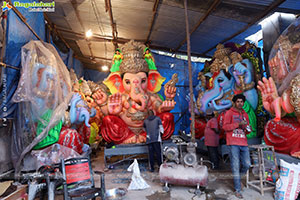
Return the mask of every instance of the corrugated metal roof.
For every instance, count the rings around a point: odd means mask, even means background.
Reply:
[[[153,32],[150,39],[151,40],[153,45],[164,46],[171,48],[175,48],[178,46],[179,42],[185,38],[185,30],[184,11],[183,9],[166,5],[162,5],[161,7],[154,26],[153,28]],[[190,27],[194,26],[202,15],[202,13],[191,11],[187,14],[189,14],[189,21]]]
[[[123,43],[131,39],[139,40],[145,42],[149,34],[150,36],[150,44],[159,49],[175,49],[179,47],[179,51],[186,51],[186,44],[180,45],[185,38],[185,22],[183,4],[183,0],[160,0],[155,18],[153,9],[156,0],[110,0],[114,23],[118,34],[115,42]],[[47,13],[49,17],[60,29],[61,34],[69,41],[75,52],[88,58],[93,55],[96,60],[102,58],[111,59],[114,52],[112,29],[109,13],[105,6],[105,0],[79,0],[75,1],[65,0],[56,0],[56,11],[53,13]],[[254,33],[260,29],[259,25],[255,24],[242,33],[230,39],[230,37],[240,31],[255,19],[257,19],[271,5],[279,0],[222,0],[218,5],[199,26],[191,36],[191,48],[193,53],[201,54],[205,52],[209,55],[213,54],[214,50],[206,51],[213,48],[219,43],[229,37],[228,41],[242,43],[246,37]],[[191,30],[195,27],[199,20],[205,15],[216,0],[188,0],[189,25]],[[287,0],[270,12],[277,11],[295,13],[300,13],[300,0]],[[90,51],[87,42],[84,38],[84,34],[87,29],[91,29],[96,36],[90,39],[92,52]],[[152,29],[150,33],[150,26],[154,18]]]
[[[110,2],[112,3],[113,17],[117,24],[118,36],[122,38],[134,39],[138,40],[142,40],[146,38],[151,20],[153,3],[152,2],[142,1],[130,0],[126,1],[126,3],[122,0],[114,0]]]

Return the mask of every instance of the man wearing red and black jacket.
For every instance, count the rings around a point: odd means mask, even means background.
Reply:
[[[248,144],[246,135],[250,133],[249,127],[249,119],[247,113],[243,109],[244,104],[245,100],[245,96],[242,94],[237,94],[232,99],[233,103],[233,107],[227,111],[224,118],[223,129],[225,130],[226,138],[226,142],[230,150],[230,157],[231,167],[233,175],[235,192],[235,196],[239,198],[243,198],[241,191],[241,175],[245,174],[249,168],[251,163],[250,162],[250,158]],[[243,166],[240,170],[240,163]]]

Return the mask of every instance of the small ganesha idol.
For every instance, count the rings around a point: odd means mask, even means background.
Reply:
[[[171,80],[165,84],[164,91],[166,97],[163,101],[157,93],[161,89],[161,85],[165,80],[156,69],[148,66],[143,54],[146,46],[135,41],[131,41],[123,45],[121,50],[124,56],[118,70],[120,71],[112,72],[103,83],[109,88],[111,95],[106,94],[100,90],[93,94],[93,98],[98,105],[105,116],[100,127],[103,138],[108,142],[112,142],[116,144],[142,143],[146,141],[146,133],[143,127],[144,120],[148,117],[148,113],[151,109],[155,114],[161,118],[164,129],[164,134],[162,135],[162,139],[169,139],[174,131],[174,118],[173,114],[169,113],[175,106],[176,102],[174,100],[176,93],[176,89],[175,85],[177,81],[177,74],[174,74]]]

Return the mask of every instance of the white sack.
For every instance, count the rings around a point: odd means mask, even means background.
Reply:
[[[131,172],[132,171],[133,171],[132,178],[131,182],[128,188],[128,190],[140,190],[145,189],[150,187],[142,177],[141,178],[139,166],[137,161],[135,158],[134,161],[128,168],[127,171]]]
[[[286,162],[281,159],[280,162],[280,176],[276,183],[275,196],[275,200],[295,200],[297,197],[299,193],[300,189],[300,166],[295,164],[291,164]]]

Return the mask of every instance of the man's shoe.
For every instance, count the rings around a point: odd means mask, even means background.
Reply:
[[[243,199],[243,197],[241,193],[239,192],[235,192],[235,196],[239,199]]]

